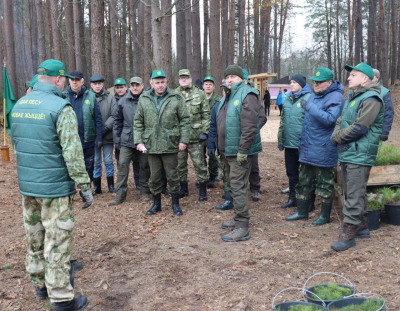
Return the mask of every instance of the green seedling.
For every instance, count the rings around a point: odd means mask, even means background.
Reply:
[[[316,286],[314,289],[314,294],[316,295],[312,295],[312,298],[316,299],[320,298],[323,300],[335,300],[343,298],[344,296],[348,296],[352,294],[353,293],[352,289],[345,287],[343,287],[337,284],[333,283],[329,283],[327,286],[321,285]]]
[[[383,302],[379,300],[367,299],[369,300],[365,300],[363,304],[357,305],[349,305],[345,307],[337,309],[338,308],[332,309],[330,310],[333,311],[375,311],[379,309],[382,306]]]
[[[380,144],[378,151],[378,152],[375,165],[378,166],[391,165],[395,165],[400,164],[400,154],[398,150],[395,145],[390,145]]]

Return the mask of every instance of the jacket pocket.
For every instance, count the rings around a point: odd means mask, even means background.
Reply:
[[[132,133],[131,129],[125,129],[125,127],[122,131],[121,138],[121,143],[128,143],[132,142],[133,143],[132,137]]]
[[[201,123],[196,122],[191,125],[191,133],[190,138],[193,139],[198,138],[201,133],[201,129],[202,127]]]
[[[201,112],[201,104],[200,97],[194,97],[190,102],[190,110],[191,114],[200,114]]]

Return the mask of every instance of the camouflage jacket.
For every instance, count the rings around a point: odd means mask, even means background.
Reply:
[[[220,101],[222,97],[216,93],[214,91],[212,95],[208,100],[209,104],[210,112],[212,112],[212,109],[213,111],[215,105]]]
[[[175,89],[176,93],[182,95],[186,102],[187,106],[189,110],[190,118],[190,142],[199,142],[199,135],[202,133],[206,133],[208,134],[210,126],[210,107],[207,99],[204,92],[194,85],[191,86],[193,87],[184,89],[182,87],[178,87]]]
[[[190,120],[188,110],[181,95],[175,93],[174,90],[167,88],[165,96],[161,107],[159,113],[157,111],[156,102],[157,98],[152,90],[144,91],[140,97],[134,120],[134,145],[141,143],[145,144],[149,154],[177,153],[179,150],[179,143],[189,144],[189,136]]]

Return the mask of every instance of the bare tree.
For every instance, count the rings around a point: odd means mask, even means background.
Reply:
[[[203,2],[204,10],[203,8],[204,20],[203,41],[203,51],[202,70],[202,76],[204,76],[208,75],[208,35],[209,19],[208,0],[203,0]]]
[[[53,43],[52,47],[54,56],[54,58],[62,61],[62,55],[61,36],[60,31],[58,27],[58,1],[56,0],[50,0],[51,16],[52,31]]]
[[[369,0],[369,12],[367,36],[368,37],[367,50],[367,61],[372,67],[376,67],[376,59],[375,55],[376,47],[376,20],[377,4],[376,0]]]
[[[260,30],[260,0],[254,0],[253,3],[254,31],[253,29],[254,36],[254,67],[257,72],[261,72],[262,64],[262,56],[260,57],[261,52],[262,54],[262,45],[260,41],[261,39],[262,33]]]
[[[362,42],[362,11],[361,0],[356,0],[355,2],[357,6],[356,10],[355,23],[355,64],[357,64],[361,62]]]
[[[220,42],[220,1],[214,0],[210,2],[210,42],[213,42],[214,44],[210,45],[210,55],[211,73],[215,80],[217,85],[222,81],[221,55],[220,44],[215,44]]]
[[[396,34],[397,34],[397,27],[398,29],[397,20],[397,5],[398,5],[396,0],[392,0],[390,1],[391,7],[391,53],[390,68],[391,84],[394,84],[396,80],[397,76],[397,48],[398,44],[397,40],[398,38]]]
[[[185,6],[184,12],[185,20],[185,26],[186,38],[185,42],[186,46],[186,68],[192,71],[193,68],[192,63],[192,38],[191,11],[190,6],[191,8],[191,0],[184,0]]]
[[[264,43],[263,48],[264,52],[263,67],[263,72],[268,72],[269,66],[269,53],[270,37],[270,33],[271,15],[272,7],[271,0],[264,0],[263,3],[263,8],[266,12],[264,27]]]
[[[117,19],[116,12],[112,9],[110,8],[110,24],[111,46],[111,56],[112,78],[115,79],[118,77],[118,62],[119,54],[118,56],[117,37]],[[110,2],[111,6],[116,7],[117,1],[118,0],[110,0]]]
[[[68,69],[71,70],[71,68],[76,68],[76,63],[74,49],[75,49],[74,42],[74,28],[73,9],[73,5],[71,1],[69,0],[63,0],[65,13],[65,24],[67,40],[68,50]]]
[[[39,63],[41,63],[46,60],[46,46],[45,31],[44,22],[43,11],[42,0],[35,0],[36,10],[37,15],[38,33],[39,56]]]
[[[192,76],[196,78],[202,78],[201,73],[201,50],[200,27],[200,21],[199,2],[198,0],[194,0],[193,4],[192,5],[192,30],[193,44],[192,49],[193,47],[192,64],[192,69],[193,71]]]
[[[104,17],[105,7],[104,0],[98,0],[95,5],[91,6],[91,44],[92,74],[98,74],[105,77],[104,51],[104,33],[105,35],[104,26]]]
[[[222,43],[222,51],[228,51],[228,32],[229,14],[228,16],[229,10],[229,1],[222,1],[222,39],[221,37]],[[227,67],[228,65],[228,53],[226,52],[222,54],[222,67]]]
[[[147,55],[152,55],[152,40],[150,40],[151,36],[152,28],[151,24],[152,20],[151,15],[151,6],[147,5],[145,5],[144,12],[144,48],[146,52]],[[146,82],[149,78],[152,71],[152,65],[148,58],[145,58],[144,63],[144,74],[145,80]],[[149,0],[146,0],[149,5]]]
[[[379,54],[378,65],[381,75],[381,80],[382,84],[387,86],[388,84],[389,79],[388,72],[388,60],[386,36],[386,31],[385,8],[385,1],[383,0],[379,0],[379,46],[380,52]]]
[[[137,40],[133,40],[133,50],[134,68],[133,75],[135,76],[139,76],[140,74],[141,53],[140,49],[139,48]],[[137,7],[136,0],[130,0],[131,24],[132,35],[137,38],[138,38],[138,24],[136,23],[137,11]]]
[[[144,4],[141,0],[139,3],[138,14],[138,39],[141,46],[144,46],[144,30],[145,16],[144,18],[145,6]],[[140,71],[140,75],[143,79],[144,81],[150,77],[144,77],[145,56],[144,55],[143,51],[140,51]]]
[[[159,0],[151,0],[151,22],[152,28],[151,32],[153,47],[153,60],[155,64],[156,68],[152,68],[154,69],[162,67],[162,31],[161,26],[162,20]]]
[[[186,36],[185,17],[185,13],[183,12],[182,11],[184,7],[184,3],[183,1],[179,1],[176,5],[176,10],[178,11],[176,15],[176,41],[177,65],[176,63],[177,70],[179,70],[187,67],[186,64]]]
[[[16,61],[14,35],[14,20],[13,15],[14,17],[13,11],[12,0],[3,0],[3,12],[4,28],[6,47],[7,65],[7,69],[10,81],[15,95],[18,99],[18,94],[16,72]]]
[[[238,62],[239,66],[243,67],[244,66],[243,59],[243,42],[244,38],[245,22],[245,0],[239,0],[239,45],[239,49]]]
[[[228,62],[229,64],[233,64],[235,59],[235,9],[236,5],[235,0],[229,0],[229,25],[228,34],[229,38],[228,39],[228,47],[229,45],[228,54]]]
[[[27,15],[23,21],[23,34],[25,41],[24,47],[25,47],[26,69],[27,72],[29,77],[33,77],[33,62],[32,43],[32,36],[30,32],[32,28],[31,22],[32,20],[32,15],[28,14]],[[25,0],[25,11],[29,12],[30,10],[30,4],[28,0]]]
[[[162,22],[162,67],[167,77],[169,87],[173,86],[172,63],[172,47],[171,49],[172,41],[172,34],[171,36],[172,31],[171,16],[167,15],[163,17]],[[164,13],[168,10],[171,5],[171,0],[165,0],[161,2],[161,9]]]

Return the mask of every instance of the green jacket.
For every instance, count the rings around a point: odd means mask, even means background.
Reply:
[[[240,83],[232,84],[230,94],[226,117],[225,151],[225,156],[237,156],[242,134],[242,124],[243,120],[241,120],[242,104],[248,94],[252,93],[257,96],[258,109],[262,109],[259,103],[259,91],[245,84],[245,81],[241,81]],[[257,128],[250,148],[247,154],[252,155],[262,152],[262,148],[260,132],[259,115],[253,121],[258,123]],[[221,104],[218,109],[217,116],[221,109],[225,105]],[[222,97],[221,103],[225,103],[225,97]]]
[[[31,93],[21,98],[16,104],[12,113],[12,135],[16,153],[19,185],[21,194],[28,196],[51,198],[67,196],[75,193],[75,181],[71,178],[77,178],[76,182],[88,189],[90,184],[85,168],[83,158],[83,153],[78,134],[76,117],[67,100],[63,99],[61,91],[54,86],[43,82],[37,82]]]
[[[340,122],[340,130],[348,128],[356,121],[361,104],[367,99],[373,97],[379,100],[382,104],[381,108],[374,122],[365,135],[355,141],[348,143],[349,147],[346,151],[339,151],[339,161],[342,162],[368,166],[374,166],[379,146],[380,136],[383,128],[384,120],[384,102],[381,96],[378,92],[371,90],[367,90],[362,92],[357,93],[352,97],[353,91],[349,91],[349,96],[344,106]]]
[[[190,117],[190,142],[199,142],[199,134],[204,133],[209,134],[210,122],[211,118],[209,104],[206,97],[204,92],[195,85],[190,88],[184,89],[180,86],[175,89],[175,92],[183,97],[186,102],[188,109]]]
[[[144,91],[140,97],[134,120],[134,144],[136,145],[141,143],[145,144],[149,154],[177,153],[179,150],[179,143],[189,144],[190,117],[184,100],[181,95],[175,93],[173,89],[166,89],[167,94],[163,97],[163,101],[159,113],[157,110],[157,104],[155,101],[154,90]]]
[[[222,96],[221,96],[214,92],[208,101],[210,110],[210,114],[213,110],[215,105],[221,100]]]

